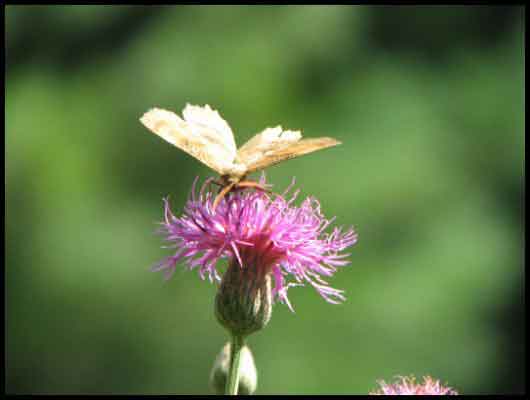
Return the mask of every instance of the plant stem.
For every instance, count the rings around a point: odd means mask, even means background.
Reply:
[[[240,372],[240,367],[241,351],[244,344],[244,340],[242,336],[238,335],[232,335],[230,350],[230,365],[228,378],[226,382],[225,394],[230,395],[237,395],[238,391]]]

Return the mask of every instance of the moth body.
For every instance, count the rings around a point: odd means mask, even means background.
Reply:
[[[234,188],[260,188],[256,182],[242,182],[248,174],[264,169],[277,163],[322,149],[340,144],[337,140],[327,137],[304,139],[299,131],[283,130],[281,126],[267,128],[253,137],[237,150],[233,134],[229,125],[219,114],[216,110],[211,109],[209,105],[202,107],[187,104],[182,113],[183,118],[170,111],[158,108],[153,108],[145,113],[140,120],[148,129],[160,137],[194,157],[218,173],[221,177],[222,188],[220,192],[223,196]],[[218,204],[221,198],[217,198],[214,205]]]

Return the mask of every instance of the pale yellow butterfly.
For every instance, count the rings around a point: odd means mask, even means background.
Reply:
[[[232,130],[229,125],[219,114],[208,105],[203,107],[187,104],[182,113],[183,118],[170,111],[158,108],[152,108],[139,119],[148,129],[170,143],[191,155],[215,171],[220,174],[223,188],[214,202],[214,208],[223,196],[235,187],[261,187],[255,182],[243,182],[247,174],[266,168],[277,163],[322,149],[340,144],[336,139],[326,137],[303,139],[300,131],[283,130],[281,126],[267,128],[253,137],[237,150]]]

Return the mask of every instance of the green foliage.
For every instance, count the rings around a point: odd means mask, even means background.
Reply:
[[[307,137],[326,135],[338,138],[344,145],[270,168],[268,177],[281,192],[295,175],[304,195],[317,195],[327,216],[337,215],[337,224],[357,226],[360,242],[352,249],[351,264],[330,280],[332,286],[346,290],[348,301],[338,306],[327,304],[310,288],[292,288],[289,295],[297,313],[277,304],[269,327],[249,340],[259,372],[258,394],[365,394],[376,387],[376,379],[392,380],[394,375],[430,374],[464,393],[519,392],[524,390],[522,278],[522,186],[524,155],[524,19],[521,7],[402,7],[397,13],[387,7],[345,6],[163,6],[145,7],[63,6],[6,6],[6,246],[5,269],[6,307],[6,389],[8,393],[208,393],[208,375],[214,358],[227,337],[212,313],[216,287],[200,280],[195,272],[178,271],[168,283],[148,267],[171,252],[154,233],[163,215],[161,197],[170,194],[176,213],[185,200],[195,176],[210,176],[208,168],[148,132],[137,119],[154,105],[180,112],[186,102],[213,105],[231,125],[239,144],[264,127],[277,125],[302,130]]]

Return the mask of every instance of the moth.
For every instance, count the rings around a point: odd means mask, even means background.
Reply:
[[[181,117],[170,111],[159,108],[153,108],[146,112],[140,119],[141,123],[151,131],[163,139],[191,155],[215,171],[220,175],[220,190],[213,204],[214,209],[222,198],[233,189],[242,188],[263,188],[256,182],[245,180],[247,175],[283,161],[316,151],[341,144],[341,142],[329,137],[324,137],[303,139],[300,131],[283,130],[281,126],[267,128],[253,137],[238,149],[231,128],[218,112],[206,104],[204,107],[186,104]]]

